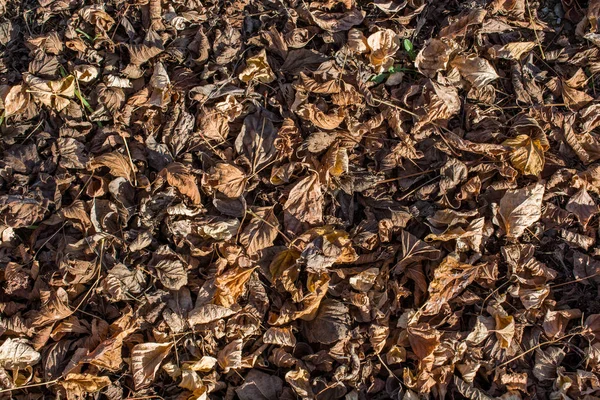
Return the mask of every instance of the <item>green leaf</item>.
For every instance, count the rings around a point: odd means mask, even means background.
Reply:
[[[405,50],[408,54],[411,60],[414,61],[416,57],[416,53],[414,49],[414,47],[412,43],[409,39],[404,39],[403,42],[403,46]]]
[[[373,76],[371,79],[371,81],[375,82],[378,84],[382,83],[388,76],[389,74],[386,72]]]

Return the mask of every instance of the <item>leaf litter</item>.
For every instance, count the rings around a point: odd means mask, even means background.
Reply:
[[[477,0],[465,2],[428,2],[420,0],[228,1],[110,1],[92,6],[83,2],[0,0],[0,363],[0,398],[213,399],[445,399],[600,398],[600,253],[598,249],[600,185],[600,79],[600,1]]]

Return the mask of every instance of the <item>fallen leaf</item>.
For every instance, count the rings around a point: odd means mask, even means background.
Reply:
[[[154,382],[155,376],[163,360],[170,354],[173,345],[172,341],[168,343],[144,343],[135,345],[132,350],[131,357],[131,366],[135,388],[139,390],[149,386]]]
[[[538,183],[519,189],[508,190],[502,198],[500,202],[497,217],[499,226],[502,228],[508,238],[516,239],[523,235],[527,228],[540,219],[542,202],[545,189],[543,184]]]

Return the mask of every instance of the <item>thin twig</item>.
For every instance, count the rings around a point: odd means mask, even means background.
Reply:
[[[500,368],[502,368],[511,363],[521,358],[530,353],[543,346],[560,342],[565,339],[578,335],[581,335],[581,332],[576,332],[574,333],[568,334],[560,337],[556,339],[537,344],[537,345],[519,354],[495,367],[492,371],[493,373]]]

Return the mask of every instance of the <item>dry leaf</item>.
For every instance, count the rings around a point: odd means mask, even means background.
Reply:
[[[275,214],[274,207],[260,207],[262,208],[257,208],[251,212],[252,218],[250,222],[242,232],[239,238],[240,243],[245,247],[248,254],[253,255],[259,251],[273,245],[273,243],[277,236],[279,231],[279,222]]]
[[[497,217],[498,223],[505,233],[508,238],[515,239],[519,238],[525,232],[527,228],[540,219],[542,202],[545,189],[543,184],[538,183],[519,189],[508,190],[502,198],[500,202]]]
[[[393,57],[400,48],[400,41],[397,34],[393,31],[389,29],[385,29],[374,33],[368,37],[367,42],[370,49],[370,55],[369,57],[371,65],[375,68],[375,73],[380,73],[386,71],[393,65],[394,61]]]
[[[468,55],[464,56],[460,55],[455,57],[450,64],[453,67],[457,68],[463,78],[467,80],[472,86],[481,87],[487,85],[495,80],[499,77],[494,68],[487,60],[473,55]]]
[[[22,113],[26,108],[29,103],[29,95],[23,85],[15,85],[6,91],[2,96],[1,101],[3,105],[4,109],[4,116],[9,117],[13,115]]]
[[[178,189],[181,193],[189,198],[193,204],[201,204],[201,199],[199,190],[195,178],[187,167],[179,163],[172,163],[160,172],[160,176],[164,177],[167,180],[168,184]]]
[[[292,189],[283,207],[285,212],[284,216],[286,228],[292,228],[296,225],[296,221],[307,223],[313,225],[321,223],[323,216],[323,197],[319,180],[317,174],[312,174],[297,183]]]
[[[139,344],[133,347],[131,355],[131,368],[136,391],[150,386],[154,382],[155,376],[163,360],[170,354],[173,343],[145,343]]]
[[[419,72],[428,77],[434,77],[438,71],[445,71],[451,56],[455,49],[453,42],[449,42],[437,39],[430,39],[424,46],[417,55],[415,61],[415,65]]]
[[[128,158],[120,153],[116,152],[108,153],[94,158],[88,165],[91,170],[95,170],[102,167],[106,167],[110,169],[110,172],[113,176],[126,178],[131,183],[133,184],[135,173],[134,167]]]
[[[232,369],[239,369],[242,365],[242,352],[243,342],[241,339],[237,339],[230,342],[230,343],[223,347],[223,349],[218,352],[217,358],[219,366],[223,369],[223,373],[227,373]]]
[[[216,190],[230,198],[238,198],[243,194],[246,186],[247,178],[243,171],[237,167],[233,165],[225,163],[217,163],[211,170],[211,174],[203,176],[203,184]]]
[[[239,78],[243,82],[247,83],[254,79],[264,83],[268,83],[273,82],[276,78],[268,62],[265,49],[262,49],[256,56],[248,58],[246,61],[246,68],[240,73]]]
[[[27,91],[33,98],[57,111],[60,111],[66,108],[70,102],[69,98],[72,98],[75,94],[75,77],[71,75],[55,81],[44,80],[28,73],[24,75],[24,80],[28,88]]]
[[[544,133],[535,138],[525,135],[519,135],[514,138],[505,140],[502,144],[511,148],[510,159],[513,166],[523,174],[537,176],[542,172],[545,162],[544,152],[548,151],[550,146]]]
[[[22,369],[39,363],[41,359],[41,355],[24,339],[18,339],[6,338],[0,347],[0,366],[6,369],[13,370]]]

